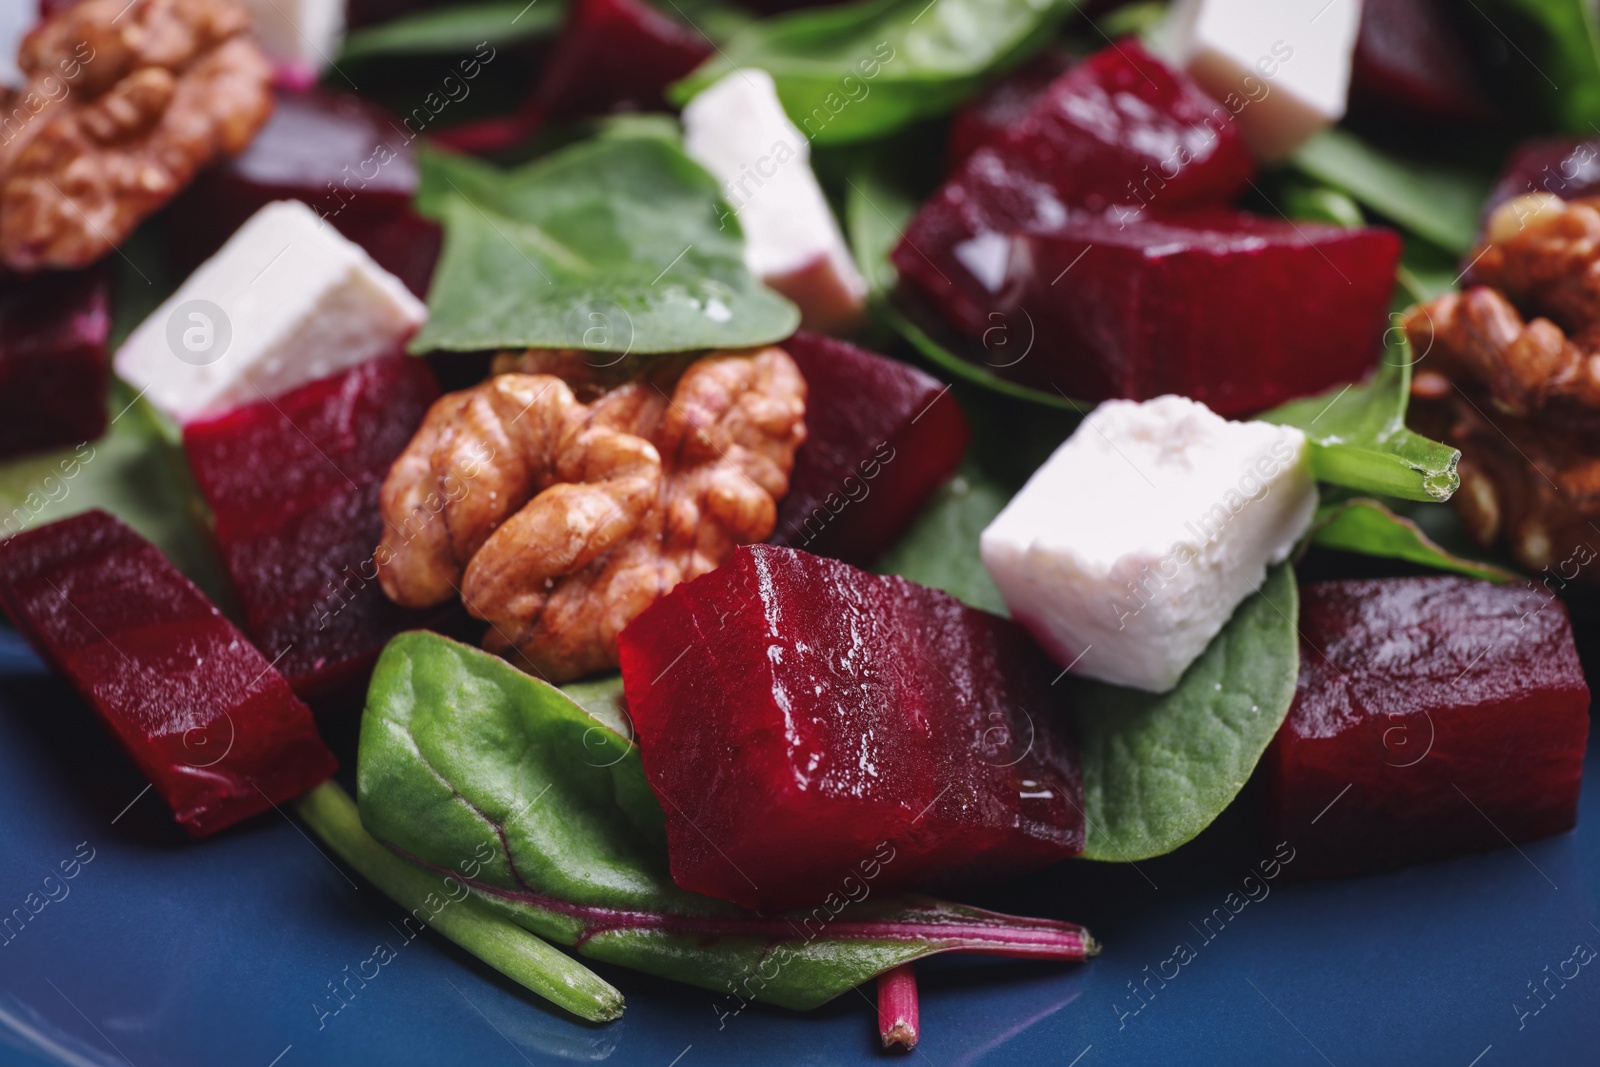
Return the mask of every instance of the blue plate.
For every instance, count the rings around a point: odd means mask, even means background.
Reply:
[[[753,1006],[735,1015],[713,994],[599,966],[629,998],[626,1017],[603,1028],[577,1024],[430,933],[406,943],[394,905],[328,858],[287,815],[268,814],[199,846],[189,843],[81,703],[0,630],[0,913],[11,918],[0,937],[0,1063],[96,1065],[220,1064],[266,1067],[369,1063],[551,1064],[600,1061],[647,1065],[879,1063],[871,991],[847,994],[810,1016]],[[955,958],[919,965],[924,1042],[905,1062],[948,1067],[977,1063],[1112,1064],[1498,1065],[1597,1062],[1600,1046],[1600,956],[1579,966],[1599,946],[1600,802],[1592,785],[1600,757],[1591,749],[1579,831],[1544,841],[1378,877],[1314,884],[1274,883],[1234,915],[1223,903],[1271,849],[1258,838],[1249,797],[1180,853],[1134,867],[1068,863],[1003,888],[978,903],[1085,923],[1107,946],[1095,962],[1074,968]],[[366,983],[352,976],[385,943],[396,957]],[[337,752],[353,751],[353,721],[326,724]],[[1179,944],[1189,948],[1186,965],[1170,963]]]

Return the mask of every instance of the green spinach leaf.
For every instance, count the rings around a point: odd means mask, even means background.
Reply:
[[[846,224],[857,265],[869,284],[871,308],[877,316],[941,371],[1004,396],[1083,413],[1092,407],[1063,396],[1012,382],[947,348],[896,307],[890,298],[898,276],[889,258],[917,207],[917,199],[891,176],[881,160],[867,159],[849,178],[845,204]]]
[[[370,836],[361,825],[356,806],[336,782],[329,780],[297,799],[294,805],[304,821],[337,855],[409,913],[404,925],[409,928],[413,920],[431,928],[520,984],[590,1022],[606,1022],[621,1016],[625,1004],[621,993],[585,967],[469,895],[457,880],[406,862]]]
[[[1310,543],[1323,547],[1378,557],[1398,559],[1493,582],[1506,582],[1519,580],[1515,573],[1490,563],[1474,561],[1451,553],[1436,543],[1412,520],[1396,514],[1379,501],[1366,498],[1352,498],[1323,505],[1317,512],[1310,534]]]
[[[1531,19],[1546,36],[1545,47],[1534,57],[1523,56],[1534,66],[1552,101],[1561,124],[1572,132],[1588,134],[1600,120],[1600,35],[1596,7],[1590,0],[1497,0],[1498,6],[1519,12]]]
[[[181,453],[169,444],[162,431],[157,413],[123,386],[112,389],[110,412],[112,420],[105,435],[97,440],[0,464],[0,538],[92,509],[101,509],[113,514],[163,551],[179,569],[216,600],[227,586],[199,519],[199,499]]]
[[[1082,929],[1060,922],[1012,918],[923,897],[870,900],[871,875],[864,873],[862,903],[849,904],[843,891],[812,912],[766,918],[675,887],[666,868],[662,815],[632,743],[597,721],[560,691],[481,651],[429,633],[406,633],[391,641],[375,670],[362,725],[358,770],[361,819],[370,834],[433,869],[455,872],[481,901],[536,934],[592,958],[728,993],[741,1005],[749,998],[805,1010],[820,1004],[893,966],[941,951],[1013,952],[1026,937],[1059,947],[1054,958],[1082,958],[1097,948]]]
[[[499,48],[553,33],[561,26],[567,7],[565,0],[492,0],[481,3],[469,3],[415,13],[351,32],[346,36],[340,56],[341,61],[379,56],[400,56],[471,51],[484,42]]]
[[[1409,431],[1404,421],[1409,396],[1412,356],[1403,332],[1396,327],[1387,333],[1384,359],[1366,383],[1348,385],[1318,396],[1292,401],[1257,417],[1265,421],[1294,426],[1305,432],[1311,443],[1313,470],[1318,480],[1364,492],[1416,500],[1445,501],[1459,488],[1459,451]]]
[[[446,245],[429,297],[429,321],[410,347],[414,352],[532,346],[646,353],[744,347],[781,340],[798,326],[798,309],[762,284],[744,267],[742,232],[720,199],[715,182],[674,144],[656,136],[616,136],[583,143],[509,172],[458,157],[424,154],[419,209],[444,221]]]
[[[945,113],[970,95],[985,78],[1016,64],[1041,45],[1074,5],[1060,0],[868,0],[856,3],[798,11],[759,21],[732,36],[709,61],[670,89],[670,97],[680,105],[714,81],[737,68],[754,67],[771,73],[781,100],[792,121],[816,144],[846,143],[885,135],[920,118]]]
[[[1006,614],[1006,605],[979,555],[979,538],[984,528],[1001,512],[1011,495],[985,475],[969,457],[954,478],[940,489],[900,542],[874,565],[879,573],[896,575],[942,590],[971,605],[1000,614]]]
[[[1083,774],[1087,837],[1084,857],[1102,861],[1135,862],[1172,851],[1208,827],[1241,790],[1284,719],[1292,702],[1298,669],[1298,597],[1292,569],[1286,564],[1272,571],[1257,594],[1246,600],[1173,691],[1160,695],[1078,679],[1071,681]]]
[[[1394,158],[1341,129],[1329,129],[1312,140],[1295,156],[1294,165],[1309,176],[1350,195],[1366,206],[1449,251],[1464,255],[1476,240],[1479,212],[1490,185],[1486,178],[1417,161]]]

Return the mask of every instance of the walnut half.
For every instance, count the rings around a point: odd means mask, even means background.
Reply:
[[[17,61],[28,82],[0,101],[0,258],[14,270],[82,267],[109,253],[215,158],[241,152],[271,113],[271,64],[248,34],[249,14],[232,0],[84,0],[40,24],[23,41]]]
[[[748,352],[714,353],[687,364],[669,359],[645,377],[614,384],[585,404],[561,376],[507,372],[436,402],[384,483],[380,501],[387,532],[374,560],[387,596],[405,606],[429,606],[459,595],[470,613],[491,623],[483,644],[557,683],[617,665],[616,634],[672,587],[722,565],[736,546],[766,540],[776,522],[776,500],[786,492],[796,450],[805,438],[805,383],[792,359],[777,347]],[[573,360],[532,357],[540,367],[570,365]]]

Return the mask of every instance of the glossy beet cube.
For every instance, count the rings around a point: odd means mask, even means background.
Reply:
[[[622,673],[647,777],[666,811],[670,865],[678,885],[760,909],[797,908],[849,890],[874,858],[883,865],[870,883],[873,896],[931,882],[1015,875],[1076,853],[1084,845],[1080,775],[1072,742],[1057,718],[1050,681],[1058,672],[1017,625],[904,579],[875,576],[809,553],[763,545],[740,548],[724,567],[678,587],[639,616],[620,636]]]
[[[1022,119],[1053,82],[1074,64],[1072,57],[1061,49],[1050,49],[979,93],[958,110],[952,120],[947,152],[948,163],[953,170],[979,147],[996,141],[1012,125]]]
[[[1244,415],[1363,376],[1373,364],[1383,334],[1400,243],[1395,233],[1377,228],[1351,229],[1209,210],[1124,225],[1109,217],[1081,217],[1055,232],[1017,237],[1010,258],[1007,301],[995,301],[996,320],[1033,343],[1024,357],[994,368],[1006,377],[1082,399],[1147,399],[1170,393],[1190,396],[1228,418]]]
[[[320,738],[309,711],[265,657],[154,547],[104,511],[91,511],[23,532],[0,544],[0,604],[41,655],[89,702],[192,836],[201,838],[289,799],[325,780],[337,765]]]
[[[1331,582],[1301,589],[1301,662],[1295,702],[1266,759],[1271,783],[1271,839],[1294,841],[1300,856],[1297,872],[1337,877],[1533,840],[1574,826],[1588,725],[1589,698],[1564,605],[1546,590],[1448,577]]]
[[[710,41],[692,27],[639,0],[576,0],[540,83],[536,98],[545,116],[556,120],[621,110],[664,110],[663,89],[696,68],[713,51]]]
[[[906,285],[929,300],[959,330],[975,337],[993,325],[988,314],[1002,280],[1006,235],[1014,231],[1050,232],[1061,228],[1076,209],[1099,212],[1115,206],[1120,218],[1148,208],[1165,211],[1227,202],[1244,188],[1255,167],[1228,110],[1202,92],[1186,75],[1165,66],[1131,39],[1104,50],[1054,80],[1030,109],[995,141],[976,150],[917,213],[891,257]]]
[[[0,281],[0,456],[80,443],[99,437],[107,425],[107,343],[111,326],[108,272],[97,267],[81,271],[42,274],[29,278]]]
[[[1471,46],[1458,19],[1464,13],[1446,0],[1363,0],[1359,30],[1352,61],[1350,95],[1352,105],[1384,120],[1441,121],[1461,123],[1482,123],[1494,117]]]
[[[249,405],[185,427],[184,446],[194,477],[213,514],[216,540],[242,607],[249,635],[304,698],[324,696],[361,677],[393,634],[426,624],[438,613],[403,609],[387,599],[377,581],[373,554],[383,535],[377,495],[393,461],[404,449],[439,389],[425,362],[398,355],[373,360],[342,373],[304,385],[274,400]]]
[[[243,222],[268,202],[292,198],[306,203],[348,238],[365,248],[381,266],[399,276],[418,296],[424,296],[442,245],[442,228],[412,211],[411,203],[420,183],[411,144],[420,128],[370,101],[347,93],[315,89],[298,92],[278,92],[272,117],[240,156],[200,174],[174,211],[184,222],[169,228],[174,260],[186,272],[213,253]]]
[[[788,492],[780,501],[772,543],[793,546],[865,567],[899,540],[930,496],[953,474],[971,438],[970,426],[946,386],[918,369],[829,337],[801,330],[783,344],[808,383],[807,440],[797,454]]]

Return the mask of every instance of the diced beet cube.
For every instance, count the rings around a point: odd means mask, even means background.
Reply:
[[[1033,342],[1026,355],[995,372],[1037,387],[1089,400],[1120,398],[1143,400],[1169,393],[1190,396],[1228,418],[1244,415],[1363,376],[1373,364],[1385,325],[1400,243],[1395,233],[1377,228],[1351,229],[1212,210],[1123,225],[1109,217],[1078,218],[1056,232],[1016,237],[1006,301],[995,301],[996,319]]]
[[[1457,18],[1456,6],[1441,0],[1363,0],[1359,30],[1352,61],[1350,95],[1352,105],[1391,122],[1398,118],[1427,122],[1481,123],[1493,118],[1493,110],[1485,94],[1470,45]]]
[[[107,425],[107,345],[111,324],[108,274],[102,268],[48,274],[0,282],[0,456],[79,443],[99,437]]]
[[[916,214],[891,258],[907,285],[927,298],[961,331],[976,337],[993,325],[988,315],[1000,277],[992,268],[1012,231],[1052,232],[1064,225],[1075,208],[1099,213],[1116,204],[1121,215],[1137,215],[1144,205],[1167,211],[1193,206],[1221,205],[1243,190],[1255,168],[1228,109],[1204,94],[1188,77],[1153,58],[1135,41],[1129,40],[1103,50],[1054,80],[1029,111],[992,143],[978,148]]]
[[[551,119],[565,119],[625,109],[664,110],[663,89],[696,68],[713,51],[710,41],[692,27],[639,0],[576,0],[542,77],[536,97],[544,115]]]
[[[216,541],[244,612],[247,631],[300,695],[308,699],[332,694],[361,676],[395,632],[428,624],[438,613],[403,609],[386,598],[376,580],[374,553],[384,533],[378,501],[380,485],[440,390],[424,361],[394,354],[301,387],[275,400],[266,400],[184,427],[184,448],[197,483],[214,516]]]
[[[312,89],[300,92],[278,91],[272,116],[241,155],[201,174],[183,195],[176,212],[184,224],[168,228],[174,262],[186,272],[213,253],[240,225],[266,203],[291,198],[306,203],[348,238],[365,248],[381,266],[400,277],[415,294],[424,296],[442,245],[442,228],[411,210],[420,179],[410,142],[417,131],[379,105],[351,94]]]
[[[763,910],[814,904],[859,882],[865,864],[881,867],[871,881],[873,895],[927,883],[1001,877],[1037,868],[1082,850],[1081,780],[1073,742],[1057,720],[1049,683],[1057,672],[1018,625],[902,579],[876,576],[800,551],[763,545],[738,548],[729,563],[672,591],[635,619],[620,636],[621,667],[645,771],[665,810],[671,872],[678,885]]]
[[[1528,193],[1548,193],[1569,200],[1600,195],[1600,138],[1585,139],[1560,137],[1534,140],[1524,143],[1512,154],[1485,203],[1484,217],[1502,202]]]
[[[1013,124],[1022,118],[1051,84],[1073,64],[1072,56],[1060,49],[1050,49],[981,92],[958,110],[953,118],[947,148],[948,164],[952,170],[979,147],[994,142]]]
[[[193,837],[202,838],[304,792],[333,774],[337,763],[322,741],[310,713],[268,661],[158,550],[104,511],[90,511],[20,533],[0,544],[0,605],[39,652],[88,701]]]
[[[1301,589],[1301,665],[1295,701],[1267,756],[1273,840],[1292,840],[1302,858],[1294,865],[1301,874],[1337,877],[1498,847],[1570,829],[1575,821],[1587,731],[1589,697],[1565,608],[1554,596],[1526,585],[1496,585],[1455,576],[1320,583]]]
[[[970,426],[946,386],[916,368],[826,336],[800,331],[783,344],[807,381],[807,440],[798,453],[787,494],[780,500],[772,543],[793,546],[865,567],[898,541],[928,498],[953,474],[971,438]]]

